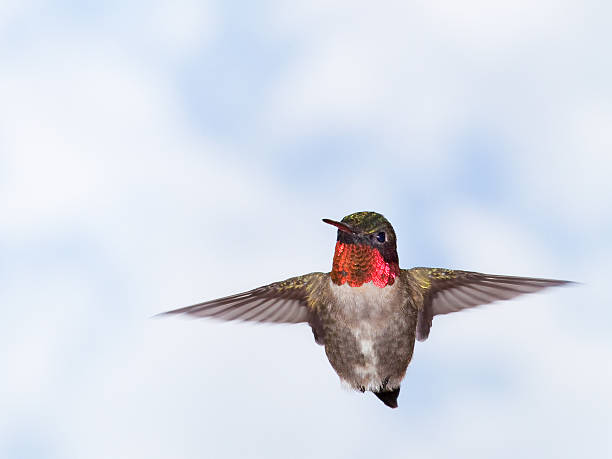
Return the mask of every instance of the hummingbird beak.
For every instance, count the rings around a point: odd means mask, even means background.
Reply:
[[[340,230],[347,233],[351,234],[355,234],[355,231],[346,224],[341,222],[339,222],[329,219],[324,218],[322,221],[328,224],[332,225],[336,227]]]

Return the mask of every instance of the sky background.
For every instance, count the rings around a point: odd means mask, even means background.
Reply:
[[[0,10],[0,457],[8,459],[338,457],[606,458],[612,456],[612,294],[609,287],[612,252],[612,78],[610,4],[597,1],[477,1],[348,2],[114,1],[92,4],[68,1],[2,0]],[[330,270],[336,231],[319,221],[363,210],[382,212],[395,226],[401,266],[438,266],[495,273],[568,279],[584,283],[435,319],[429,340],[418,344],[395,411],[384,406],[373,395],[345,391],[306,325],[276,326],[149,318],[158,312],[241,291],[303,273]]]

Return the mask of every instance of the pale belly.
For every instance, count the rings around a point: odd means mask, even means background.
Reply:
[[[364,285],[366,291],[359,291],[347,286],[334,286],[337,298],[341,300],[335,311],[331,311],[325,322],[325,348],[329,361],[343,382],[355,389],[377,391],[383,389],[392,389],[398,387],[404,375],[412,356],[415,336],[416,317],[409,309],[403,308],[392,287],[384,287],[389,291],[382,291],[377,287]]]

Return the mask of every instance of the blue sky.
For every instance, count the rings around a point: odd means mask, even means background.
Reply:
[[[610,457],[612,388],[609,273],[612,254],[612,158],[612,69],[608,58],[610,7],[596,2],[382,2],[263,2],[254,7],[233,1],[109,2],[91,8],[74,2],[9,1],[0,4],[0,209],[0,302],[4,310],[0,338],[0,458],[203,457],[422,456],[519,457]],[[302,273],[330,269],[335,233],[319,221],[361,210],[375,210],[390,218],[398,235],[401,266],[440,266],[496,273],[573,279],[585,284],[435,319],[430,339],[417,345],[396,410],[388,410],[373,396],[344,391],[307,326],[272,326],[150,319],[157,312],[247,289]]]

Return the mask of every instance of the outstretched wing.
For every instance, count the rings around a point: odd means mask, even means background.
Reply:
[[[311,310],[309,304],[309,293],[320,285],[323,273],[311,273],[261,287],[245,292],[165,312],[158,315],[178,315],[183,314],[194,318],[205,317],[211,317],[224,320],[235,320],[280,323],[291,323],[308,322],[311,316]]]
[[[420,267],[401,271],[411,288],[416,305],[422,304],[418,314],[416,337],[420,341],[424,341],[429,335],[433,317],[440,314],[445,314],[500,300],[507,300],[523,294],[536,292],[544,288],[571,283],[570,281],[485,274],[474,272],[453,270],[438,268],[424,268]]]

